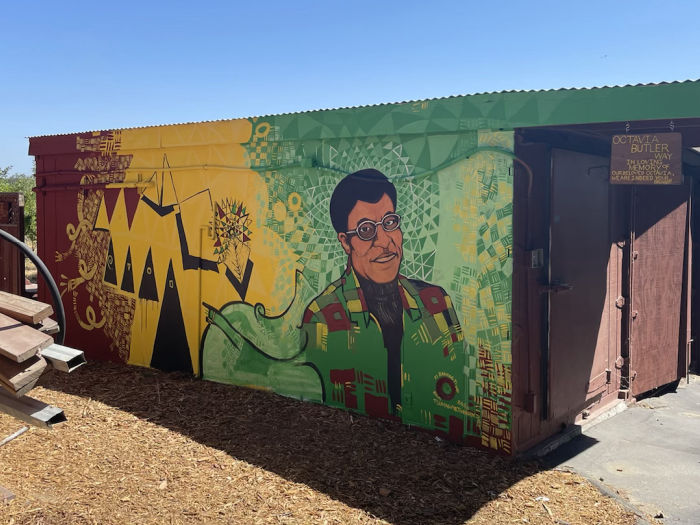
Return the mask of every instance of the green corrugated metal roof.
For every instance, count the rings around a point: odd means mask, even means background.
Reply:
[[[643,120],[694,118],[700,117],[700,79],[678,82],[587,88],[574,88],[534,91],[508,91],[447,97],[423,100],[272,115],[250,118],[266,120],[279,128],[285,140],[335,138],[386,135],[402,135],[449,132],[483,129],[508,129],[541,126]]]
[[[263,118],[279,128],[284,139],[314,139],[385,135],[421,134],[484,129],[511,129],[525,127],[641,120],[672,119],[700,117],[700,81],[681,82],[615,87],[489,93],[391,104],[268,116]]]

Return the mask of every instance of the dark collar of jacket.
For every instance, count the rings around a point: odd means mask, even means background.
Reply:
[[[341,288],[346,304],[347,310],[351,318],[356,315],[362,315],[365,325],[369,325],[370,319],[370,314],[364,296],[363,292],[353,268],[349,264],[341,280]],[[418,293],[408,278],[399,274],[398,283],[404,313],[413,321],[420,319],[424,308],[422,304]]]

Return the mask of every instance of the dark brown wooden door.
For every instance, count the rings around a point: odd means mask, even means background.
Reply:
[[[687,258],[685,251],[687,237],[689,184],[679,186],[640,186],[633,189],[633,240],[631,261],[632,281],[630,315],[630,369],[632,394],[637,395],[676,380],[685,374],[686,344],[685,325],[681,331],[681,322],[687,318],[681,312],[688,304],[682,304],[684,280],[684,263]]]
[[[608,158],[561,150],[552,150],[551,214],[549,347],[550,351],[549,384],[549,416],[553,418],[571,418],[615,391],[620,380],[615,364],[620,348],[622,312],[614,303],[621,293],[623,253],[617,242],[614,199],[615,191],[608,183]]]
[[[24,255],[15,245],[4,239],[0,239],[0,290],[18,295],[24,292]],[[24,240],[23,225],[23,216],[24,205],[22,193],[0,193],[0,229],[1,229],[22,241]]]

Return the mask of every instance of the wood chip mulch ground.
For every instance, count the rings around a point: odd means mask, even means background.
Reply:
[[[69,375],[49,372],[31,396],[64,409],[69,420],[50,430],[34,428],[0,447],[0,484],[17,496],[5,503],[0,496],[0,523],[19,524],[317,523],[474,524],[526,523],[591,524],[635,524],[635,516],[577,475],[568,472],[541,470],[534,464],[526,464],[470,448],[451,445],[424,432],[266,393],[123,365],[94,362]],[[21,428],[24,423],[0,413],[0,440]]]

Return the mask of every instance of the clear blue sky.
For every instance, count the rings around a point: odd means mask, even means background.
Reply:
[[[595,86],[693,79],[700,77],[698,64],[700,3],[693,1],[614,1],[557,2],[519,1],[307,1],[125,1],[3,0],[0,7],[0,167],[14,165],[14,172],[31,173],[33,164],[27,153],[29,136],[229,118],[505,90]]]

